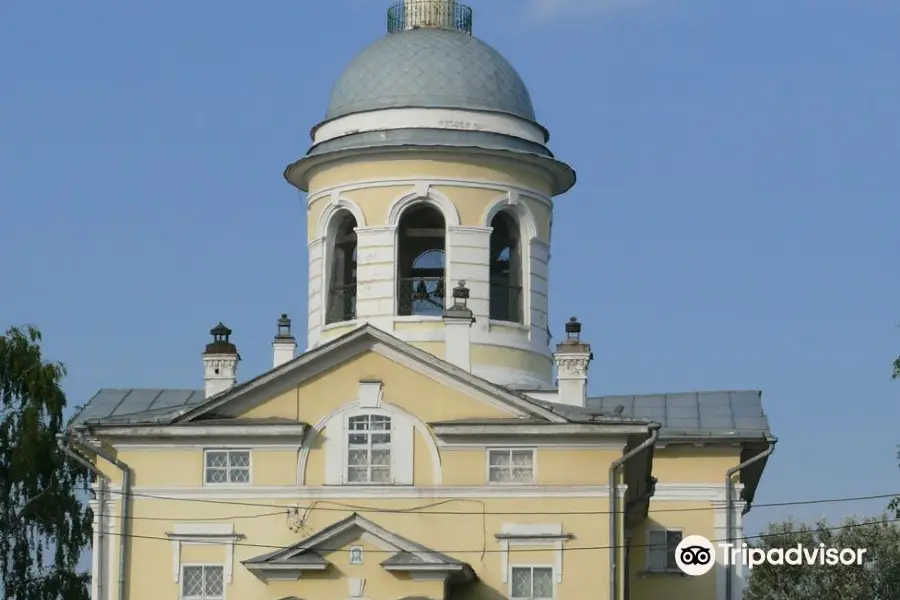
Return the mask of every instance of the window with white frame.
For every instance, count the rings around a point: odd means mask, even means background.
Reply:
[[[656,572],[675,571],[679,569],[675,559],[677,546],[681,542],[683,535],[681,531],[675,530],[670,530],[658,529],[649,531],[647,565],[647,570]]]
[[[205,467],[204,480],[206,484],[250,484],[250,450],[207,450],[205,454]]]
[[[530,483],[534,481],[534,471],[535,453],[533,449],[490,449],[488,453],[489,471],[489,483]]]
[[[387,416],[369,414],[349,417],[347,427],[347,482],[359,484],[391,484],[391,418]]]
[[[510,599],[515,600],[551,600],[554,596],[553,568],[542,566],[512,566],[511,571],[510,585],[511,589]]]
[[[184,566],[182,570],[182,600],[222,600],[224,596],[224,574],[222,566],[197,565],[199,566]]]

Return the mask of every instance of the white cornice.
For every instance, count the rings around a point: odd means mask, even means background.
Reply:
[[[212,487],[136,487],[132,489],[134,501],[185,500],[289,500],[293,502],[308,500],[333,499],[376,499],[459,498],[483,499],[488,498],[608,498],[609,488],[605,485],[558,485],[554,486],[526,485],[444,486],[359,486],[344,485],[322,486],[222,486]],[[616,487],[621,496],[625,495],[628,486],[620,485]],[[111,491],[115,494],[121,492],[121,487],[113,486]]]
[[[547,134],[541,127],[529,121],[510,115],[461,109],[431,108],[391,108],[355,113],[325,122],[314,129],[312,139],[314,145],[344,136],[368,132],[404,129],[432,129],[494,133],[518,138],[542,145],[547,142]]]
[[[430,424],[437,436],[466,436],[515,435],[556,436],[561,435],[620,436],[624,435],[645,434],[648,430],[647,425],[626,425],[598,423],[594,424],[565,424],[551,423],[540,425],[511,423],[507,424],[480,424],[476,425],[454,424]]]
[[[374,178],[347,182],[318,189],[307,197],[308,206],[317,201],[357,190],[382,187],[393,187],[425,184],[430,187],[435,186],[449,186],[490,190],[506,194],[514,192],[521,196],[536,200],[547,206],[552,208],[553,204],[552,197],[538,190],[524,186],[502,183],[496,181],[464,178],[454,179],[443,177],[421,176]]]
[[[106,439],[111,438],[153,438],[169,440],[174,438],[183,439],[194,439],[214,437],[225,438],[245,438],[249,437],[270,439],[279,437],[300,438],[304,435],[308,425],[299,423],[295,425],[288,424],[282,425],[211,425],[207,426],[197,425],[132,426],[126,427],[98,427],[94,429],[93,433]]]

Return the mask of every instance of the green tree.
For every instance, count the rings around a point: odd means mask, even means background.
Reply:
[[[87,600],[89,596],[89,575],[78,571],[78,563],[91,542],[91,512],[82,499],[90,476],[84,468],[72,461],[59,449],[56,437],[67,425],[62,414],[67,402],[59,384],[65,373],[62,365],[45,361],[42,355],[40,331],[32,327],[10,329],[0,337],[0,595],[7,600]]]
[[[826,547],[866,549],[865,560],[863,566],[795,565],[774,565],[766,563],[749,570],[749,584],[743,600],[841,600],[847,598],[858,600],[900,600],[900,528],[891,520],[884,518],[877,521],[873,519],[863,521],[849,519],[839,528],[820,522],[813,526],[788,522],[770,524],[764,537],[751,546],[766,550],[796,548],[798,544],[812,550],[822,544]]]

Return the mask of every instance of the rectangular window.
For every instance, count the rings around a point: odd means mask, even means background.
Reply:
[[[353,484],[391,484],[391,418],[387,416],[373,415],[362,415],[349,417],[347,432],[348,437],[347,481]]]
[[[650,530],[648,542],[647,570],[656,572],[677,571],[678,567],[675,558],[675,551],[682,538],[682,531],[666,530]]]
[[[489,471],[489,482],[494,483],[530,483],[534,481],[534,463],[535,453],[533,449],[502,449],[493,449],[488,451]]]
[[[511,593],[510,598],[514,600],[552,600],[554,588],[552,567],[526,567],[514,566],[511,570]]]
[[[182,572],[182,600],[222,600],[224,596],[223,566],[205,566],[184,566]]]
[[[250,484],[250,450],[208,450],[205,454],[205,475],[204,480],[206,484]]]

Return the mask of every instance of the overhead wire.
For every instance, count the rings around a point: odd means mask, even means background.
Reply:
[[[553,515],[574,516],[609,515],[610,511],[604,510],[560,511],[451,511],[427,510],[433,507],[459,502],[472,502],[482,504],[482,499],[451,498],[416,506],[400,508],[387,508],[353,504],[321,499],[313,499],[309,505],[289,504],[276,504],[204,498],[185,498],[137,492],[129,492],[130,496],[138,498],[239,507],[277,509],[278,512],[255,515],[259,518],[281,514],[286,511],[356,512],[361,513],[449,515],[456,516],[472,515],[481,516],[489,515],[502,516],[522,515],[527,516]],[[753,508],[768,508],[841,503],[892,499],[900,496],[900,491],[894,493],[763,503],[754,503]],[[686,512],[711,512],[718,509],[710,506],[693,506],[687,507],[650,508],[648,512],[652,514]],[[230,520],[224,517],[177,519],[166,517],[143,517],[152,520]],[[704,502],[698,499],[666,500],[666,502]],[[107,489],[106,493],[124,495],[124,491]],[[236,518],[251,518],[255,516],[242,516]],[[331,506],[320,506],[326,504]]]
[[[423,549],[422,552],[439,552],[443,554],[468,554],[542,552],[547,552],[547,548],[523,548],[512,547],[499,549]],[[616,549],[656,547],[655,544],[644,543],[640,544],[621,544],[614,546],[563,546],[562,552],[589,551],[595,551]],[[236,547],[255,548],[262,550],[273,550],[288,549],[283,545],[274,545],[226,540],[204,540],[203,544],[212,545],[232,545]],[[865,521],[817,529],[814,531],[837,531],[875,525],[891,524],[900,522],[900,518]],[[777,532],[748,536],[742,536],[734,540],[722,539],[714,539],[708,540],[714,544],[720,544],[757,539],[779,538],[789,534],[789,532]],[[104,532],[109,535],[142,540],[172,541],[169,537],[136,534],[132,533],[123,534],[119,532]],[[376,549],[365,550],[371,553],[382,553],[395,554],[399,550]],[[345,548],[335,548],[331,549],[316,547],[316,552],[336,552]],[[553,551],[560,551],[559,547]]]

